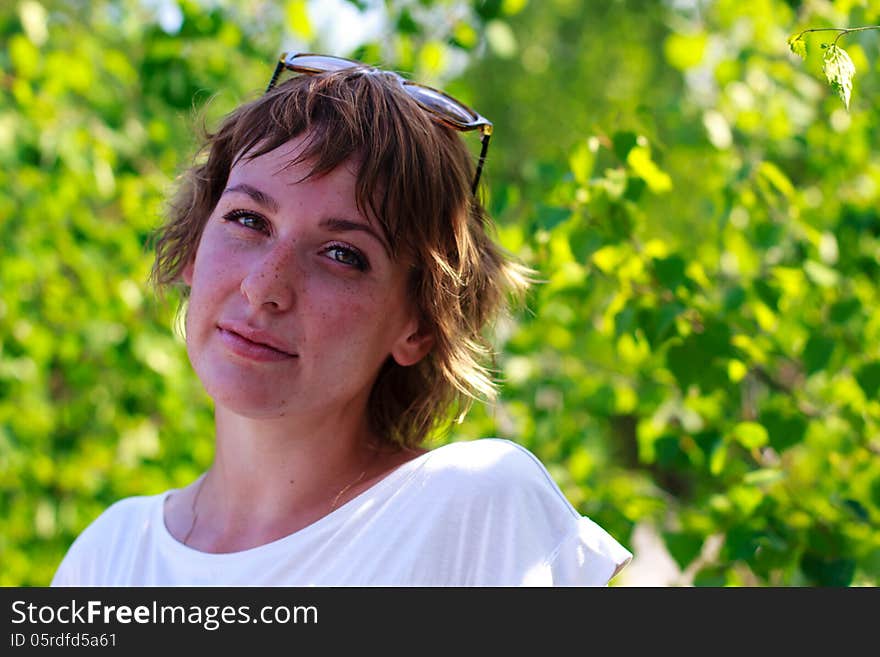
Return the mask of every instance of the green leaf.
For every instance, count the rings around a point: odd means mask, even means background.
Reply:
[[[684,70],[698,66],[703,60],[708,40],[706,33],[686,34],[672,33],[665,41],[663,45],[663,52],[668,62],[677,69]]]
[[[648,308],[640,308],[637,314],[637,322],[652,348],[656,349],[667,339],[674,330],[674,320],[684,309],[679,303],[664,304],[660,309]]]
[[[662,286],[674,292],[679,285],[685,284],[687,277],[685,272],[687,264],[684,259],[677,255],[673,255],[667,258],[655,258],[653,262],[655,275]]]
[[[743,287],[737,285],[725,291],[722,306],[725,311],[734,312],[738,310],[746,300],[746,292]]]
[[[857,370],[855,377],[860,386],[868,399],[877,399],[880,388],[880,361],[874,361],[865,364]]]
[[[615,133],[612,137],[613,151],[621,161],[626,161],[628,154],[637,144],[637,135],[629,131],[620,131]]]
[[[727,585],[727,569],[721,566],[709,566],[699,570],[694,577],[694,587],[723,587]]]
[[[790,180],[782,170],[776,165],[768,161],[760,162],[758,169],[758,174],[765,178],[776,190],[786,197],[790,198],[796,192]]]
[[[829,311],[829,316],[832,322],[839,324],[845,323],[861,309],[861,303],[857,297],[836,302],[831,307]]]
[[[652,192],[659,194],[671,190],[673,185],[671,177],[656,164],[651,157],[650,149],[645,146],[634,146],[627,154],[626,161],[636,175],[643,179]]]
[[[779,301],[781,297],[781,291],[775,286],[761,279],[756,279],[753,283],[754,290],[759,298],[770,308],[775,311],[779,311]]]
[[[584,398],[585,407],[592,414],[599,416],[609,416],[613,415],[615,407],[615,390],[609,385],[603,384]]]
[[[824,368],[830,360],[836,343],[833,340],[818,333],[812,333],[805,346],[802,354],[802,358],[806,372],[808,376]]]
[[[850,498],[843,500],[843,505],[852,512],[855,517],[860,521],[867,522],[870,520],[870,514],[863,504],[862,504],[857,500]]]
[[[675,434],[664,434],[654,440],[655,459],[655,463],[663,469],[668,470],[687,468],[689,464],[688,456],[682,451],[681,440],[679,436]]]
[[[844,102],[848,110],[855,68],[853,63],[846,51],[835,45],[830,45],[825,52],[823,70],[831,87],[835,90]]]
[[[508,23],[499,19],[494,19],[487,23],[485,32],[487,41],[490,48],[499,58],[508,59],[515,55],[517,51],[517,45],[516,38],[513,31]]]
[[[758,423],[754,422],[741,422],[735,426],[732,432],[732,437],[744,447],[750,449],[761,447],[768,443],[768,433],[765,427]]]
[[[647,185],[647,184],[642,178],[635,176],[627,176],[626,186],[623,195],[624,199],[635,202],[639,200]]]
[[[574,149],[569,159],[569,162],[575,181],[583,185],[588,184],[590,179],[595,161],[595,153],[590,147],[587,141],[581,141]]]
[[[803,38],[803,34],[791,35],[787,40],[788,45],[793,53],[804,59],[806,58],[806,42]]]
[[[803,270],[812,281],[821,287],[826,288],[830,288],[834,287],[838,284],[840,277],[836,270],[814,260],[806,260],[803,265]]]
[[[698,384],[702,390],[707,391],[725,387],[729,381],[727,374],[725,359],[735,355],[731,347],[730,326],[716,321],[707,319],[702,333],[692,333],[685,337],[680,344],[673,345],[666,353],[666,366],[677,380],[682,390],[686,390],[692,384]]]
[[[666,547],[670,555],[674,558],[680,569],[684,569],[693,562],[700,553],[703,545],[703,537],[697,534],[686,532],[664,532],[663,539]]]
[[[722,554],[724,558],[734,560],[748,560],[753,557],[757,549],[762,533],[747,525],[745,526],[738,525],[731,528],[725,537]]]
[[[567,208],[541,204],[537,209],[537,223],[540,228],[550,231],[571,216],[571,210]]]
[[[785,478],[786,474],[783,470],[776,468],[763,468],[749,472],[743,478],[744,483],[754,486],[772,484]]]
[[[421,28],[407,8],[403,8],[398,17],[396,24],[396,30],[399,34],[412,35],[416,35],[421,32]]]
[[[712,451],[710,457],[710,473],[715,476],[720,475],[723,471],[727,461],[727,445],[722,442],[718,442]]]
[[[528,5],[527,0],[502,0],[502,4],[501,8],[503,13],[507,15],[512,15],[520,12]]]
[[[583,263],[587,263],[593,254],[603,246],[605,242],[603,236],[590,226],[583,224],[573,230],[569,237],[569,244],[573,255],[578,262]]]
[[[295,35],[307,41],[314,37],[314,30],[309,17],[305,0],[293,0],[288,2],[285,8],[286,25]]]
[[[808,552],[801,558],[801,567],[804,573],[816,586],[837,587],[848,586],[852,581],[855,570],[855,562],[850,559],[835,558],[813,552]]]
[[[802,415],[788,409],[780,402],[775,402],[777,407],[772,407],[762,411],[758,421],[767,429],[770,444],[778,453],[803,441],[806,435],[808,423]]]
[[[502,0],[487,0],[482,2],[474,3],[476,12],[483,20],[488,21],[497,17],[501,11],[502,7]]]
[[[624,334],[634,334],[637,327],[636,320],[636,309],[632,306],[628,305],[615,315],[614,319],[615,325],[615,338],[619,337]]]
[[[764,249],[769,249],[778,245],[781,241],[787,237],[787,230],[784,225],[775,221],[767,221],[759,220],[754,223],[753,240],[755,245]]]

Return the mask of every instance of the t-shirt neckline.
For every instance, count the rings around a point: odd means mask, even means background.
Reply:
[[[437,447],[407,461],[396,467],[374,484],[332,511],[311,523],[287,535],[266,543],[239,551],[218,553],[205,552],[183,544],[172,535],[165,522],[164,513],[165,503],[169,495],[181,489],[169,489],[159,495],[154,513],[154,518],[160,542],[170,549],[185,553],[191,558],[197,558],[209,560],[218,560],[239,558],[244,555],[254,555],[260,552],[270,551],[288,543],[306,538],[332,522],[338,522],[349,516],[370,496],[374,496],[403,475],[412,476],[441,447]]]

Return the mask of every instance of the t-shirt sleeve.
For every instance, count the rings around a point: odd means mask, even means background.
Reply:
[[[107,578],[113,564],[120,559],[124,559],[129,550],[132,537],[137,534],[137,528],[143,524],[145,514],[149,508],[148,497],[132,497],[118,501],[109,507],[86,527],[73,542],[58,567],[51,582],[51,587],[86,586],[101,586],[113,584]]]
[[[52,587],[90,586],[100,585],[98,576],[99,565],[106,562],[107,554],[105,549],[111,536],[106,531],[112,520],[118,507],[114,505],[105,511],[80,533],[71,545],[57,569],[51,582]]]
[[[456,527],[461,538],[454,544],[457,552],[465,556],[471,576],[466,580],[480,586],[605,586],[632,558],[631,553],[594,521],[578,512],[567,499],[540,460],[525,448],[510,441],[485,438],[469,448],[466,455],[470,472],[457,483],[450,499],[454,506],[454,516],[446,527]]]
[[[87,586],[92,584],[89,574],[93,569],[94,557],[94,550],[90,547],[93,542],[90,537],[94,532],[94,523],[82,532],[72,544],[63,558],[54,575],[50,585],[55,587]]]
[[[539,459],[524,447],[512,443],[519,454],[518,483],[525,495],[520,496],[521,510],[530,525],[546,534],[541,543],[553,546],[545,555],[540,566],[529,571],[523,580],[523,585],[542,586],[604,586],[630,562],[633,555],[605,530],[588,517],[581,515],[570,503]],[[545,522],[536,522],[536,515],[545,514]]]
[[[548,561],[548,584],[555,586],[604,586],[632,560],[632,554],[627,550],[607,532],[588,517],[581,517],[575,521],[575,527],[560,543],[557,549]]]
[[[79,582],[76,576],[74,567],[68,551],[55,573],[50,585],[52,587],[61,587],[78,586]]]

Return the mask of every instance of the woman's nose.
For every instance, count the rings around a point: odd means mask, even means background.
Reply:
[[[241,292],[252,307],[257,308],[267,307],[277,311],[283,311],[291,308],[295,300],[294,284],[297,274],[293,246],[279,244],[264,256],[255,260],[241,283]]]

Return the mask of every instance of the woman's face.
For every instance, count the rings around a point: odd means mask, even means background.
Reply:
[[[390,259],[381,229],[359,211],[355,201],[355,175],[349,162],[326,175],[299,182],[309,171],[307,164],[285,168],[304,142],[298,137],[275,150],[252,160],[241,160],[232,168],[225,191],[205,226],[194,260],[184,268],[183,278],[192,287],[186,319],[186,341],[189,358],[204,387],[216,403],[244,416],[259,418],[312,415],[319,418],[331,413],[363,412],[377,373],[389,354],[402,365],[414,364],[430,349],[429,339],[419,335],[419,326],[406,294],[407,274],[405,266]]]

